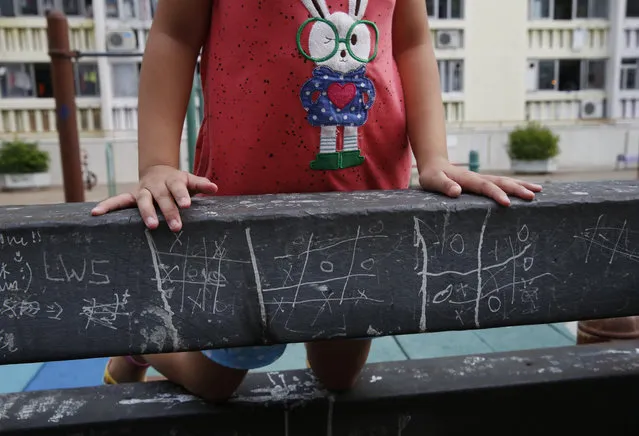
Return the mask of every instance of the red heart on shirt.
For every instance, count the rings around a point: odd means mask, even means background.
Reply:
[[[348,83],[343,85],[336,83],[334,83],[329,86],[327,91],[329,100],[337,107],[340,109],[342,109],[348,105],[354,98],[356,94],[356,86],[352,83]]]

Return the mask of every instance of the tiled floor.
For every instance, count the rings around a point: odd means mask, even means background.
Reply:
[[[503,351],[571,345],[575,343],[574,324],[561,324],[512,327],[474,331],[435,333],[379,338],[374,341],[369,362],[382,362]],[[49,389],[93,386],[101,384],[102,374],[107,358],[91,359],[33,364],[0,366],[0,393]],[[289,346],[280,360],[261,370],[268,371],[305,368],[305,353],[302,343]],[[152,371],[152,375],[158,375]]]

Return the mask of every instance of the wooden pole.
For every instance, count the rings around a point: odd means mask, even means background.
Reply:
[[[66,16],[58,11],[50,11],[46,13],[47,25],[47,34],[49,53],[51,60],[51,68],[53,91],[56,109],[56,123],[59,139],[64,188],[66,202],[85,202],[81,165],[79,139],[77,126],[75,96],[75,88],[72,58],[69,39],[69,28]]]

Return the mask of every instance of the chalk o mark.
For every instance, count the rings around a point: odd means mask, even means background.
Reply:
[[[322,261],[320,264],[320,268],[322,272],[329,273],[333,272],[334,270],[334,265],[332,262],[328,261]]]
[[[534,263],[534,258],[530,257],[526,257],[523,261],[523,267],[525,271],[529,271],[532,267]]]
[[[186,273],[186,277],[190,280],[192,280],[198,277],[199,275],[199,271],[197,268],[193,267],[191,268],[189,268]]]
[[[450,242],[449,246],[451,250],[457,254],[461,254],[463,253],[465,249],[465,245],[463,237],[459,234],[455,234]]]
[[[367,271],[370,271],[373,267],[375,262],[373,258],[369,258],[361,262],[360,267],[361,265],[361,268]]]
[[[439,292],[434,296],[432,300],[433,304],[440,304],[448,300],[448,298],[452,295],[453,289],[453,285],[448,285],[444,290]]]
[[[502,304],[501,300],[498,297],[494,296],[490,296],[488,300],[488,306],[489,310],[493,313],[498,312],[501,308]]]
[[[377,234],[381,233],[384,229],[384,223],[381,221],[376,221],[378,222],[372,224],[368,229],[370,234]]]
[[[529,230],[527,226],[528,225],[523,225],[521,229],[519,231],[517,236],[518,236],[519,241],[524,242],[525,242],[528,240],[529,236]]]

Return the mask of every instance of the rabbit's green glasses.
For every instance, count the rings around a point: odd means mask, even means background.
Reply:
[[[339,49],[339,44],[344,43],[348,52],[352,58],[361,63],[369,63],[377,56],[378,48],[378,40],[379,32],[375,23],[367,20],[358,20],[351,25],[347,33],[345,38],[340,38],[338,29],[334,23],[322,18],[315,17],[306,20],[298,30],[296,38],[298,49],[305,58],[316,63],[320,63],[330,59],[338,53]],[[306,26],[316,22],[321,22],[329,26],[332,30],[335,36],[334,40],[334,47],[330,54],[321,58],[314,58],[303,49],[301,42],[301,36]],[[370,26],[373,30],[375,39],[374,48],[373,52],[369,58],[361,58],[356,55],[352,48],[352,39],[355,30],[358,25]]]

